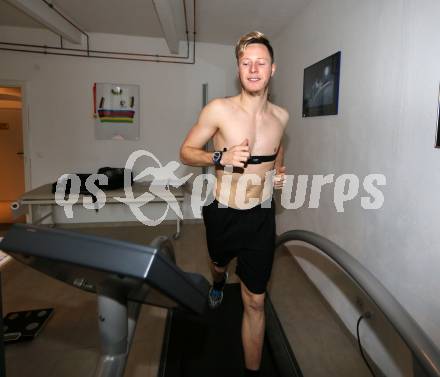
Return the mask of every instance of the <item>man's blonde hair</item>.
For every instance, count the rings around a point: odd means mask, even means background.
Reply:
[[[273,64],[274,56],[273,49],[269,41],[266,36],[262,33],[258,31],[253,31],[242,36],[237,42],[235,48],[235,52],[237,63],[247,46],[254,44],[262,44],[266,46],[268,50]]]

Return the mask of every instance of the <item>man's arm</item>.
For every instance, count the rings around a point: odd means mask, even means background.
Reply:
[[[274,169],[278,172],[279,169],[284,166],[284,148],[281,141],[276,157],[274,165]]]
[[[218,130],[220,106],[219,100],[214,100],[204,107],[197,122],[190,131],[182,144],[180,151],[180,158],[182,162],[187,165],[198,166],[208,166],[213,165],[213,152],[208,152],[203,149],[205,144],[211,139]]]
[[[283,139],[281,139],[277,154],[274,165],[275,172],[274,183],[274,189],[280,189],[283,187],[285,180],[285,176],[286,168],[284,165],[284,154]],[[283,109],[281,113],[281,119],[284,129],[286,128],[289,117],[288,112]]]

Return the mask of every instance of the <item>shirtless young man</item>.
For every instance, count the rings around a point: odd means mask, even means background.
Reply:
[[[223,288],[226,282],[228,265],[232,258],[237,257],[237,273],[241,281],[241,291],[244,308],[242,327],[242,340],[245,357],[246,375],[257,376],[259,372],[265,327],[264,308],[265,290],[272,268],[275,238],[275,211],[273,201],[269,203],[271,192],[263,189],[268,172],[275,170],[274,188],[281,188],[284,180],[283,151],[281,141],[288,119],[288,112],[268,101],[268,85],[275,71],[272,46],[261,32],[252,32],[241,37],[236,46],[238,73],[242,88],[240,94],[234,97],[212,100],[202,111],[197,122],[190,131],[182,145],[180,152],[182,163],[194,166],[215,166],[217,182],[214,192],[215,200],[202,210],[207,234],[208,249],[211,259],[211,267],[214,283],[210,291],[208,300],[211,308],[218,306],[223,298]],[[212,137],[215,152],[207,152],[202,148]],[[227,184],[227,179],[231,179],[230,190]],[[253,207],[249,209],[249,203],[253,203]]]

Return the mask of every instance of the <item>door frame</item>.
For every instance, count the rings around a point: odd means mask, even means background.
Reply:
[[[29,191],[32,187],[31,176],[31,145],[30,140],[29,117],[28,92],[28,83],[25,81],[0,79],[0,87],[13,87],[21,89],[21,103],[22,107],[21,111],[22,115],[23,148],[24,156],[23,154],[24,163],[25,187],[25,191]]]

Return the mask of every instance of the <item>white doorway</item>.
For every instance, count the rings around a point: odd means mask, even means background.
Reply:
[[[24,115],[23,87],[19,84],[3,85],[0,81],[0,225],[10,224],[16,222],[25,222],[24,217],[14,219],[10,207],[11,203],[17,200],[25,191],[26,187],[25,146],[24,130],[23,123]]]

